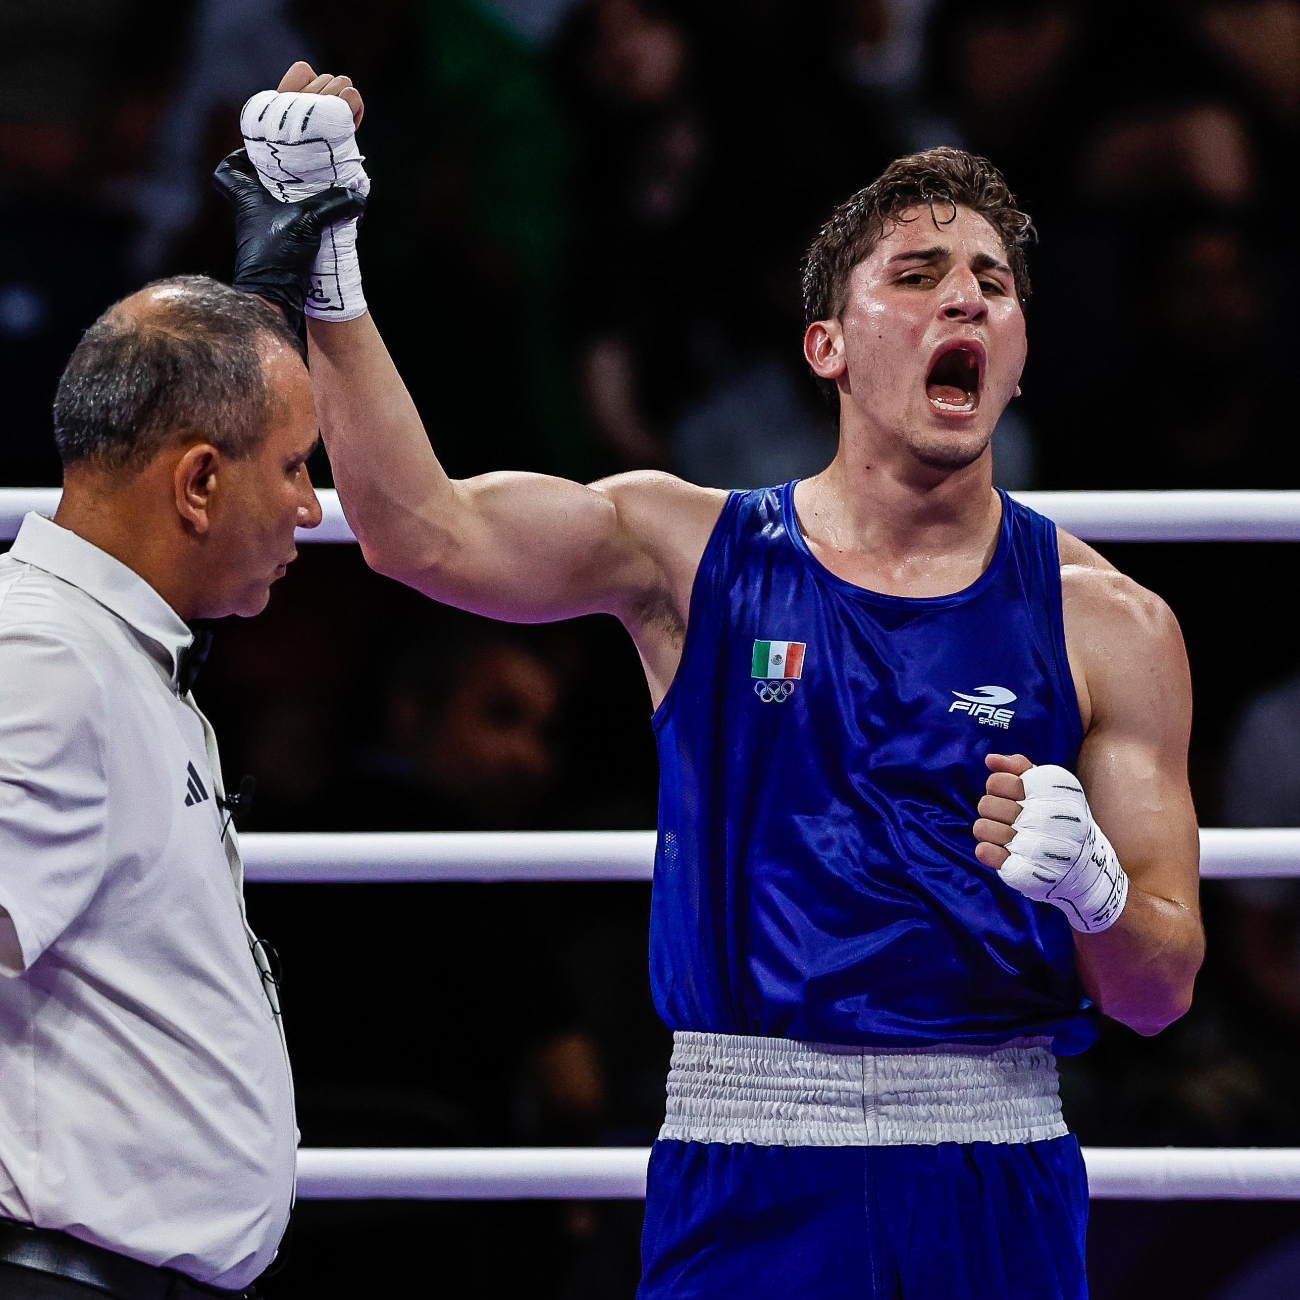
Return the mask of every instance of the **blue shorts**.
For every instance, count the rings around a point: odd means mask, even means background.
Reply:
[[[1077,1139],[1068,1136],[1025,1144],[796,1147],[657,1141],[651,1158],[638,1300],[970,1300],[1086,1300],[1085,1245],[1088,1205],[1086,1175]]]

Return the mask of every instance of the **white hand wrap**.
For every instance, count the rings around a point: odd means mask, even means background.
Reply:
[[[1108,840],[1093,819],[1083,789],[1075,776],[1059,765],[1032,766],[1022,777],[1026,795],[1014,824],[1015,835],[1008,847],[1010,855],[999,872],[1003,881],[1032,899],[1053,904],[1065,913],[1072,927],[1085,934],[1106,931],[1119,917],[1127,901],[1129,880]]]
[[[253,96],[241,111],[241,129],[248,155],[268,192],[284,202],[301,200],[338,185],[369,194],[370,185],[356,141],[352,110],[339,96],[266,91]],[[307,314],[318,319],[341,321],[357,318],[367,311],[356,248],[357,222],[355,218],[327,228],[313,268],[311,288],[304,305]]]

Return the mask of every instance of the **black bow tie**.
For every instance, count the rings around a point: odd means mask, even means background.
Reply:
[[[211,648],[213,635],[209,628],[194,629],[194,638],[190,645],[180,652],[178,664],[178,690],[182,697],[192,690]]]

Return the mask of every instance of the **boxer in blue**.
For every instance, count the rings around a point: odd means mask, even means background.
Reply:
[[[1087,1184],[1077,1144],[1061,1120],[1054,1054],[1086,1049],[1106,1014],[1150,1035],[1186,1011],[1204,946],[1197,902],[1197,830],[1185,772],[1191,689],[1180,633],[1169,610],[1090,549],[991,485],[990,437],[1024,367],[1027,221],[991,164],[949,148],[904,158],[834,212],[807,257],[805,360],[839,407],[840,450],[823,474],[770,489],[727,494],[647,471],[584,486],[532,474],[447,478],[365,308],[353,239],[336,240],[312,271],[282,207],[285,174],[303,196],[338,181],[337,158],[361,170],[350,132],[361,106],[351,85],[299,66],[244,113],[250,160],[228,159],[223,182],[239,210],[240,286],[307,313],[317,407],[342,499],[370,564],[437,599],[496,617],[532,622],[603,610],[620,616],[639,648],[654,702],[662,775],[650,971],[657,1007],[675,1034],[666,1121],[650,1163],[641,1300],[780,1300],[1044,1300],[1083,1297]],[[510,328],[487,307],[464,327],[481,338],[481,383],[502,382],[513,362]],[[1079,302],[1080,348],[1105,321],[1105,302]],[[318,96],[346,101],[324,126]],[[293,161],[301,143],[330,165]]]

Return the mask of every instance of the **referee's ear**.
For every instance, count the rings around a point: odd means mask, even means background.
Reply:
[[[198,443],[188,447],[176,462],[173,473],[174,496],[176,508],[186,526],[197,535],[207,535],[211,526],[211,511],[217,484],[217,472],[220,453],[210,443]]]

